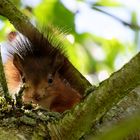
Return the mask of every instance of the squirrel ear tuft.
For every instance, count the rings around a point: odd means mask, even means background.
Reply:
[[[53,65],[53,71],[54,73],[58,71],[59,71],[59,70],[64,64],[64,59],[62,55],[58,54],[57,53],[54,59],[52,67]]]
[[[13,63],[20,73],[22,76],[23,72],[23,68],[22,61],[23,61],[19,55],[18,54],[14,54]]]

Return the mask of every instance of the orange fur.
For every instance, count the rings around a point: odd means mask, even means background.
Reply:
[[[4,65],[4,69],[6,77],[8,88],[12,96],[19,90],[19,85],[20,87],[21,80],[19,72],[15,66],[13,65],[13,61],[10,59],[8,60],[7,61]]]

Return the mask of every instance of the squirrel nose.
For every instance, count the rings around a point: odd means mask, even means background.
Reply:
[[[34,100],[38,101],[41,100],[41,96],[37,93],[35,93],[33,97],[34,99]]]

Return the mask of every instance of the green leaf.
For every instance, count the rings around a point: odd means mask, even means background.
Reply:
[[[117,1],[113,0],[98,0],[97,2],[92,5],[95,6],[102,6],[115,7],[122,6],[122,4]]]

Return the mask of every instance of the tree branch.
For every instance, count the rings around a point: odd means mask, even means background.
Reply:
[[[113,106],[124,97],[128,94],[129,94],[131,90],[138,86],[140,83],[140,63],[139,65],[140,59],[140,53],[135,57],[127,64],[120,70],[111,75],[111,77],[100,84],[98,88],[94,91],[85,99],[83,103],[81,103],[73,109],[70,113],[66,114],[64,118],[58,122],[57,122],[53,124],[51,123],[48,125],[52,138],[57,139],[59,136],[60,140],[61,138],[69,140],[73,140],[78,139],[86,133],[84,132],[88,132],[93,124],[98,120]]]

